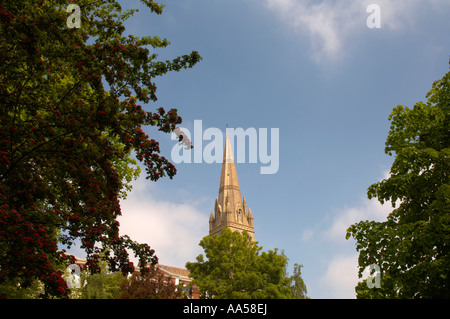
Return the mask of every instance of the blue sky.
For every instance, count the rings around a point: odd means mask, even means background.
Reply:
[[[156,79],[158,102],[148,106],[148,111],[158,107],[177,108],[183,119],[182,126],[193,131],[194,120],[202,120],[203,130],[210,127],[221,128],[279,128],[279,171],[271,175],[260,175],[260,163],[238,163],[237,168],[241,191],[253,213],[256,239],[265,251],[276,248],[283,250],[289,259],[289,272],[295,263],[303,264],[302,272],[310,298],[355,298],[354,287],[357,282],[357,254],[353,240],[345,240],[345,230],[349,225],[363,219],[383,220],[391,209],[368,200],[366,193],[368,186],[386,177],[393,159],[384,154],[384,145],[389,129],[388,117],[394,107],[399,104],[411,107],[418,101],[423,101],[433,82],[448,72],[450,47],[448,32],[450,28],[450,2],[446,0],[351,1],[265,0],[172,0],[160,2],[166,5],[161,16],[151,14],[137,1],[124,1],[124,8],[136,7],[142,8],[126,24],[127,32],[137,35],[157,35],[172,42],[170,46],[157,51],[161,60],[170,59],[197,50],[204,59],[192,69],[172,73]],[[136,181],[133,190],[122,204],[121,231],[138,241],[147,243],[155,249],[161,263],[182,267],[202,252],[198,244],[202,237],[208,234],[209,216],[218,194],[220,163],[182,163],[176,165],[178,173],[173,180],[165,179],[155,183],[142,178]],[[169,158],[175,143],[170,137],[148,128],[146,132],[159,141],[163,154]],[[381,28],[368,28],[366,22],[371,13],[365,9],[370,3],[379,4]]]

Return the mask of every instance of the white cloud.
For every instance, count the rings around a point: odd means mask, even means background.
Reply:
[[[335,244],[335,252],[332,256],[327,256],[327,267],[325,272],[320,278],[318,282],[323,291],[327,291],[327,298],[340,298],[347,299],[356,297],[355,288],[358,282],[363,279],[358,278],[358,253],[355,251],[350,255],[347,250],[354,250],[354,243],[352,239],[345,240],[346,231],[349,226],[362,220],[371,220],[380,221],[385,220],[387,216],[392,210],[390,203],[386,203],[382,206],[377,200],[364,200],[360,206],[344,209],[335,216],[330,226],[322,234],[325,241]]]
[[[358,254],[354,247],[354,239],[345,240],[346,231],[350,225],[365,220],[384,221],[393,209],[391,203],[387,202],[383,205],[375,199],[369,200],[364,198],[359,205],[342,209],[331,219],[330,226],[325,229],[321,234],[321,239],[328,243],[334,247],[334,254],[325,256],[326,269],[323,275],[319,278],[318,283],[323,291],[327,292],[327,298],[356,298],[355,287],[362,279],[358,278]],[[389,177],[389,172],[383,174],[384,179]],[[363,271],[363,278],[367,277],[368,273]]]
[[[284,22],[296,30],[308,36],[310,40],[312,48],[311,56],[317,62],[337,58],[342,49],[343,42],[345,34],[355,23],[355,19],[350,18],[354,15],[355,5],[343,5],[342,1],[332,4],[325,2],[311,4],[310,1],[278,0],[266,0],[267,7],[275,13]]]
[[[357,254],[352,256],[342,256],[334,257],[329,263],[325,274],[320,278],[319,283],[322,290],[327,292],[327,298],[352,299],[356,297],[355,288],[359,280],[357,273],[358,272],[357,265]]]
[[[313,236],[314,235],[314,231],[308,228],[309,229],[305,229],[302,235],[301,239],[302,241],[306,241],[310,240]]]
[[[118,219],[120,223],[120,233],[129,235],[130,238],[140,243],[147,243],[154,249],[160,263],[178,267],[184,267],[187,261],[195,261],[195,257],[202,252],[198,244],[208,231],[208,214],[204,214],[198,210],[195,202],[189,202],[177,203],[158,200],[152,191],[155,186],[141,177],[133,186],[133,190],[128,194],[127,199],[121,202],[122,215]]]
[[[392,210],[391,202],[387,202],[382,205],[375,199],[370,200],[366,199],[357,207],[353,207],[345,208],[334,216],[331,226],[323,232],[323,236],[327,239],[336,242],[345,242],[346,231],[349,226],[360,221],[367,220],[381,221],[385,219]]]
[[[367,19],[373,12],[367,12],[367,7],[371,4],[376,4],[380,7],[381,29],[392,31],[410,30],[414,23],[418,14],[427,9],[438,11],[450,5],[449,0],[371,0],[347,1],[287,0],[265,0],[265,6],[273,12],[281,21],[309,38],[311,45],[311,57],[316,63],[333,62],[342,58],[348,45],[355,36],[368,30]]]

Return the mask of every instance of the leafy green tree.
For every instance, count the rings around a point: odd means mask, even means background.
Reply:
[[[126,281],[126,277],[120,272],[115,272],[113,273],[108,270],[108,266],[103,260],[100,265],[102,270],[98,273],[90,274],[89,272],[83,271],[81,275],[80,281],[81,288],[77,288],[81,290],[81,294],[80,298],[85,299],[116,299],[120,297],[121,291],[121,287],[122,283]]]
[[[305,283],[302,277],[301,276],[301,268],[304,266],[296,263],[294,265],[294,272],[290,279],[291,279],[291,290],[293,298],[298,299],[308,299],[307,294],[307,288]]]
[[[201,60],[197,52],[165,61],[158,61],[155,49],[166,47],[170,43],[155,36],[139,37],[124,34],[124,21],[132,16],[133,10],[123,12],[117,0],[94,1],[88,0],[75,1],[81,9],[81,28],[71,28],[67,21],[70,14],[65,11],[72,1],[22,0],[3,0],[0,4],[0,284],[14,282],[15,287],[25,288],[38,279],[44,284],[45,297],[67,297],[68,291],[62,272],[53,265],[73,262],[58,250],[58,244],[69,247],[78,239],[86,252],[88,269],[93,272],[99,272],[100,255],[107,246],[110,251],[105,256],[111,271],[133,272],[134,268],[128,257],[128,251],[132,251],[144,266],[158,261],[150,245],[137,243],[127,236],[120,236],[117,218],[121,213],[119,199],[125,195],[130,179],[138,173],[130,156],[132,152],[142,164],[148,179],[155,181],[164,176],[171,178],[176,174],[176,169],[168,160],[159,154],[159,144],[142,130],[145,125],[169,134],[181,120],[176,109],[152,108],[149,104],[157,101],[154,79],[167,73],[191,67]],[[142,0],[152,13],[161,14],[163,6],[151,0]]]
[[[246,232],[240,233],[224,228],[221,234],[216,236],[206,236],[201,240],[200,245],[204,249],[205,255],[201,254],[196,258],[197,262],[188,262],[186,266],[194,283],[199,287],[201,298],[238,299],[280,299],[293,297],[290,285],[291,281],[286,272],[288,259],[283,253],[278,253],[278,249],[261,252],[262,248],[252,241]]]
[[[35,299],[40,298],[44,291],[43,283],[37,280],[36,280],[31,284],[25,288],[21,288],[17,286],[17,282],[12,280],[4,281],[0,286],[0,295],[4,296],[8,296],[8,298],[13,299]]]
[[[417,102],[412,109],[401,105],[394,108],[389,118],[391,125],[387,139],[385,153],[396,156],[391,168],[390,177],[370,186],[368,190],[368,198],[376,197],[382,203],[390,200],[394,209],[384,222],[362,221],[351,226],[347,231],[347,239],[351,236],[356,240],[359,257],[359,275],[368,265],[375,264],[381,268],[381,288],[370,288],[364,283],[359,283],[356,289],[358,298],[450,298],[450,186],[449,182],[450,168],[450,71],[442,79],[434,82],[427,96],[427,103]]]

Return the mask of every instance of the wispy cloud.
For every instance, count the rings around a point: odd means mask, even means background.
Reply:
[[[337,58],[342,50],[345,37],[356,24],[354,17],[357,6],[348,4],[353,2],[346,1],[344,5],[342,1],[334,3],[324,2],[297,1],[291,0],[266,0],[267,7],[275,13],[285,23],[303,34],[307,35],[310,40],[312,48],[311,53],[312,58],[317,62]]]
[[[392,210],[391,202],[387,202],[383,205],[379,203],[376,199],[371,200],[365,200],[358,206],[345,208],[337,214],[332,220],[330,227],[324,230],[322,234],[326,240],[330,240],[336,243],[342,243],[346,242],[345,237],[347,229],[353,224],[363,220],[369,220],[380,221],[385,220],[388,215]]]
[[[311,47],[310,56],[316,63],[333,62],[339,60],[345,55],[346,49],[351,40],[367,31],[367,19],[373,11],[366,12],[369,4],[376,4],[380,7],[381,29],[392,31],[410,30],[414,24],[415,19],[424,9],[439,10],[450,5],[448,0],[376,0],[342,1],[325,0],[321,1],[313,0],[265,0],[265,6],[278,16],[281,21],[303,35],[307,36],[310,41]]]
[[[305,242],[310,240],[314,235],[314,231],[312,229],[308,228],[306,229],[305,229],[301,237],[301,240]]]

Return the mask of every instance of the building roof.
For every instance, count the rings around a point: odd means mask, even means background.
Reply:
[[[193,280],[189,277],[189,270],[182,268],[165,265],[157,264],[157,268],[163,271],[168,275],[171,277],[175,278],[179,278],[181,280],[185,281],[189,281]]]

